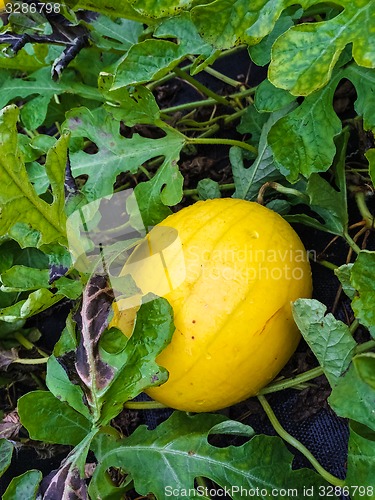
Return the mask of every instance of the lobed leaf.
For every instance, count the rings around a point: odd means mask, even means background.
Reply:
[[[374,48],[375,35],[372,29],[372,20],[375,15],[375,6],[372,1],[362,0],[355,0],[351,2],[346,2],[339,0],[338,4],[344,7],[343,11],[333,18],[322,22],[308,23],[303,23],[291,28],[277,39],[273,46],[271,62],[269,69],[269,79],[277,87],[287,89],[294,95],[308,95],[324,86],[329,82],[334,67],[345,47],[349,44],[353,44],[352,52],[354,59],[358,65],[368,68],[375,68],[375,52]]]
[[[353,338],[347,325],[340,321],[336,320],[332,314],[326,314],[327,308],[315,299],[299,299],[294,302],[292,310],[294,319],[305,340],[317,358],[324,371],[332,387],[335,386],[340,376],[345,372],[349,365],[354,354],[354,351],[357,344]]]
[[[163,500],[170,491],[175,499],[191,498],[194,490],[194,479],[199,476],[211,479],[223,489],[227,488],[232,498],[236,500],[243,497],[240,490],[239,485],[244,489],[253,491],[257,488],[269,491],[293,485],[298,491],[305,484],[314,485],[323,484],[322,479],[312,471],[304,470],[293,471],[291,467],[291,455],[278,437],[256,436],[242,446],[236,447],[232,446],[217,448],[208,443],[207,437],[214,428],[226,420],[223,416],[212,414],[190,416],[176,411],[169,419],[152,431],[141,425],[129,438],[116,442],[102,454],[89,488],[90,494],[95,498],[99,498],[103,488],[110,492],[109,480],[102,481],[109,467],[121,467],[126,463],[126,471],[132,476],[136,491],[143,496],[152,492],[158,500]],[[116,491],[114,484],[111,491]]]
[[[325,88],[307,97],[300,106],[290,112],[275,123],[268,134],[268,141],[274,154],[275,161],[282,174],[286,176],[290,182],[296,182],[301,173],[308,179],[312,173],[326,171],[331,165],[336,152],[334,139],[341,131],[342,125],[332,106],[333,96],[340,77],[340,72]]]
[[[71,152],[71,159],[72,172],[75,177],[81,175],[88,175],[88,179],[82,190],[89,201],[103,197],[113,192],[113,185],[118,174],[129,171],[135,174],[143,163],[153,158],[163,156],[165,157],[165,171],[174,172],[174,178],[178,178],[177,167],[171,165],[178,160],[180,151],[184,144],[184,136],[171,129],[165,130],[166,136],[159,139],[151,139],[135,134],[130,138],[120,136],[120,121],[114,120],[113,115],[101,108],[92,112],[86,108],[77,108],[67,113],[67,120],[65,124],[65,129],[70,130],[73,137],[88,137],[98,148],[98,152],[94,154],[88,154],[83,151]]]
[[[51,183],[53,198],[51,205],[38,197],[29,180],[18,145],[17,127],[18,109],[14,106],[10,106],[3,109],[0,113],[0,174],[4,185],[0,195],[0,202],[2,209],[2,216],[0,220],[0,235],[8,234],[22,246],[34,246],[39,248],[43,245],[53,243],[65,243],[66,239],[64,204],[65,200],[64,193],[64,182],[67,146],[68,136],[62,136],[53,148],[49,151],[46,161],[46,171]]]

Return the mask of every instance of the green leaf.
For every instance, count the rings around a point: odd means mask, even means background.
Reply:
[[[53,60],[60,56],[63,48],[55,45],[51,45],[34,43],[35,44],[26,44],[17,54],[10,57],[8,56],[7,51],[8,44],[1,44],[0,57],[0,68],[2,69],[19,70],[20,68],[27,73],[31,73],[46,66],[49,66]],[[12,73],[7,71],[1,71],[0,84]]]
[[[375,353],[365,353],[363,354],[357,355],[353,361],[358,374],[363,381],[367,384],[373,389],[375,390]]]
[[[122,121],[129,127],[139,124],[154,124],[159,123],[160,115],[160,111],[152,92],[145,87],[141,86],[134,89],[130,89],[122,88],[116,91],[110,91],[113,79],[112,75],[106,75],[102,74],[99,80],[99,87],[105,96],[110,100],[114,101],[111,105],[107,105],[106,108],[117,120]]]
[[[173,42],[162,40],[149,39],[132,46],[117,67],[112,90],[115,90],[130,85],[136,85],[158,79],[164,76],[182,60],[185,54],[182,53],[179,46]]]
[[[269,118],[269,113],[261,113],[256,109],[254,105],[249,105],[241,116],[240,124],[237,127],[237,131],[242,134],[251,134],[251,142],[258,146],[259,139],[260,139],[264,124],[266,123]]]
[[[273,154],[267,139],[269,132],[274,123],[282,116],[292,108],[288,107],[271,114],[268,119],[263,125],[258,148],[258,155],[251,166],[246,168],[243,161],[245,154],[242,149],[235,147],[230,148],[230,159],[232,167],[233,176],[236,189],[233,197],[242,199],[253,200],[257,197],[259,190],[264,183],[280,179],[281,175],[275,164]]]
[[[30,500],[35,500],[38,492],[39,485],[42,479],[42,473],[37,470],[29,470],[21,475],[12,479],[1,500],[27,499]]]
[[[105,359],[109,363],[116,363],[117,370],[111,383],[101,396],[103,400],[103,404],[101,416],[101,422],[105,425],[120,412],[124,402],[135,397],[148,387],[159,385],[167,380],[167,373],[165,369],[157,365],[155,358],[169,343],[174,331],[174,326],[172,317],[173,313],[170,305],[165,299],[160,298],[144,303],[138,311],[134,330],[123,351],[116,356],[112,354]]]
[[[183,194],[183,177],[178,167],[177,162],[179,155],[179,143],[174,151],[170,150],[169,154],[154,176],[150,181],[139,183],[134,190],[139,209],[141,213],[144,226],[149,227],[157,224],[170,215],[171,211],[168,207],[175,205],[181,201]],[[168,145],[172,148],[172,144]]]
[[[366,438],[358,432],[359,426],[353,422],[350,426],[350,433],[348,449],[347,469],[347,473],[345,481],[345,485],[350,486],[350,498],[353,500],[359,500],[365,498],[373,498],[374,494],[374,490],[373,473],[375,465],[375,433],[373,433]]]
[[[60,401],[68,403],[71,407],[89,420],[91,416],[87,407],[84,403],[84,393],[80,386],[71,382],[67,373],[54,355],[49,357],[47,364],[46,385],[53,395]]]
[[[351,419],[361,423],[375,431],[375,416],[374,411],[375,389],[361,379],[355,367],[355,358],[353,358],[353,362],[350,366],[348,371],[338,380],[337,384],[333,389],[332,393],[328,400],[330,405],[339,416]]]
[[[64,204],[65,200],[64,193],[64,183],[67,145],[68,137],[63,135],[49,152],[46,161],[46,170],[51,183],[53,198],[53,202],[49,204],[38,197],[30,183],[18,146],[17,125],[18,111],[15,106],[9,106],[0,112],[0,174],[4,185],[0,195],[0,203],[2,207],[2,216],[0,220],[0,236],[7,233],[22,246],[34,246],[38,248],[45,244],[57,242],[65,244],[66,238]]]
[[[271,63],[269,69],[269,78],[276,87],[287,89],[294,95],[308,95],[326,85],[330,80],[333,68],[343,50],[348,44],[353,43],[352,51],[354,59],[358,65],[368,68],[375,68],[375,53],[374,49],[375,37],[372,28],[372,20],[375,15],[375,8],[373,3],[365,0],[355,0],[351,2],[341,1],[336,2],[344,7],[343,11],[335,17],[326,21],[313,23],[303,23],[293,27],[279,37],[273,45]]]
[[[138,42],[139,37],[143,31],[143,27],[141,23],[122,18],[112,19],[103,15],[99,15],[96,19],[92,20],[87,25],[91,32],[91,38],[95,45],[97,47],[108,50],[112,50],[113,49],[123,51],[129,50],[131,46]]]
[[[213,414],[204,414],[192,416],[176,411],[172,416],[153,431],[147,430],[146,426],[141,426],[129,437],[114,443],[102,457],[94,473],[89,490],[92,497],[101,498],[102,487],[109,491],[108,479],[103,481],[105,471],[110,467],[120,467],[126,464],[126,471],[131,474],[136,491],[143,496],[152,492],[158,500],[163,500],[170,495],[177,499],[192,498],[195,477],[201,476],[211,479],[223,489],[226,487],[234,500],[242,498],[240,486],[246,490],[265,489],[270,492],[272,488],[278,489],[292,486],[302,492],[303,485],[314,485],[323,484],[322,480],[315,472],[304,469],[293,472],[291,465],[292,456],[278,437],[256,436],[240,447],[232,446],[217,448],[208,443],[207,437],[215,427],[224,421],[225,417]],[[117,492],[113,485],[113,492]]]
[[[369,171],[372,183],[375,185],[375,148],[368,150],[365,155],[369,163]]]
[[[359,116],[363,116],[363,123],[365,130],[375,130],[375,73],[373,69],[365,68],[358,66],[354,64],[350,64],[344,71],[344,76],[350,80],[355,86],[357,94],[357,98],[354,105],[355,109]]]
[[[72,445],[76,445],[81,442],[90,431],[91,427],[90,422],[82,415],[70,407],[67,403],[59,401],[55,396],[48,391],[34,391],[26,394],[18,400],[18,410],[21,422],[28,431],[31,439],[39,440],[48,443]]]
[[[215,181],[209,178],[205,178],[200,180],[197,185],[197,189],[199,198],[203,200],[212,199],[221,197],[221,193],[220,191],[219,184]]]
[[[204,39],[200,35],[196,27],[192,21],[189,13],[185,12],[175,17],[171,17],[164,20],[155,28],[154,36],[158,38],[169,38],[178,39],[181,55],[194,54],[206,55],[207,57],[211,55],[213,49],[211,45],[206,43]]]
[[[26,319],[39,313],[47,309],[61,300],[64,296],[59,294],[55,294],[45,288],[41,288],[29,294],[27,299],[19,301],[11,306],[5,307],[0,309],[0,319],[12,323],[22,319]]]
[[[308,215],[305,214],[285,216],[288,222],[302,223],[320,230],[343,236],[347,230],[348,220],[345,167],[346,149],[348,138],[348,133],[343,133],[337,141],[337,151],[334,163],[334,169],[336,189],[327,181],[318,174],[312,174],[306,184],[304,180],[300,182],[301,185],[305,184],[305,190],[300,194],[307,195],[307,201],[303,195],[302,203],[306,203],[315,212],[323,219],[323,223]],[[295,203],[301,203],[301,199],[299,197]]]
[[[293,19],[290,15],[283,13],[280,17],[275,24],[273,29],[271,33],[261,40],[261,42],[256,45],[253,45],[248,48],[251,58],[254,63],[259,66],[264,66],[270,62],[271,58],[271,49],[276,39],[294,24]]]
[[[350,299],[354,298],[356,292],[354,288],[351,283],[351,273],[353,265],[352,263],[348,264],[345,264],[334,270],[335,275],[337,276],[345,293]]]
[[[310,299],[299,299],[293,303],[293,317],[305,340],[317,358],[324,371],[332,387],[337,383],[339,377],[345,372],[349,365],[354,354],[356,343],[353,338],[347,325],[340,321],[336,320],[332,314],[326,314],[327,308],[322,304],[316,300]]]
[[[274,87],[271,82],[267,79],[259,84],[256,90],[255,95],[254,104],[259,113],[270,112],[274,112],[295,101],[295,97],[285,90]]]
[[[66,5],[75,9],[81,9],[95,11],[112,17],[123,18],[141,22],[149,22],[148,18],[140,14],[132,8],[128,1],[117,2],[119,0],[107,0],[104,2],[101,0],[56,0],[56,3]]]
[[[98,101],[102,101],[103,99],[100,93],[96,88],[90,87],[74,80],[74,73],[67,71],[63,76],[59,82],[54,82],[51,78],[50,71],[50,67],[44,67],[26,77],[16,77],[10,74],[7,79],[3,81],[0,87],[0,107],[5,106],[16,98],[20,98],[24,99],[36,94],[38,96],[36,102],[29,101],[25,111],[21,111],[21,117],[26,119],[25,127],[28,125],[34,128],[42,124],[46,116],[49,103],[54,95],[59,95],[63,93],[76,94],[86,98]]]
[[[12,268],[1,274],[2,290],[10,292],[12,291],[35,290],[41,288],[49,288],[49,282],[50,274],[48,269],[39,269],[15,265]]]
[[[183,9],[188,9],[193,4],[193,0],[129,0],[129,2],[136,11],[145,16],[153,17],[157,18],[171,16],[175,15]]]
[[[356,317],[360,322],[362,324],[369,329],[371,334],[375,339],[375,312],[373,306],[375,298],[375,252],[363,250],[358,255],[351,271],[351,283],[352,285],[358,293],[352,302],[352,307]]]
[[[167,129],[165,137],[158,139],[145,138],[135,133],[130,139],[120,136],[120,121],[114,120],[113,115],[101,108],[92,112],[85,108],[79,108],[68,112],[64,127],[69,129],[74,137],[88,137],[99,149],[96,154],[90,154],[80,151],[71,153],[71,162],[73,175],[78,176],[84,174],[90,176],[82,190],[89,201],[100,198],[113,192],[113,185],[119,173],[128,171],[135,173],[143,163],[153,158],[161,156],[165,156],[166,169],[174,172],[173,180],[178,177],[178,168],[169,165],[178,161],[180,151],[184,144],[184,136],[171,129]]]
[[[326,171],[331,166],[336,150],[334,139],[341,131],[342,125],[332,106],[334,92],[341,76],[338,75],[323,89],[306,98],[302,104],[275,123],[268,134],[268,140],[274,154],[275,161],[281,172],[291,182],[297,181],[300,174],[308,178],[312,173]]]
[[[12,443],[9,441],[5,439],[0,439],[0,477],[3,475],[8,468],[11,462],[14,447]]]

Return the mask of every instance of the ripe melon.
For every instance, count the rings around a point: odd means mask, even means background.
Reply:
[[[135,250],[122,270],[123,275],[130,274],[144,294],[152,292],[167,299],[173,308],[175,328],[172,341],[158,357],[157,362],[168,370],[169,378],[166,383],[146,391],[153,399],[175,409],[196,412],[213,411],[227,407],[254,395],[275,377],[293,354],[301,337],[292,317],[291,303],[298,298],[311,296],[312,286],[310,266],[305,248],[293,228],[278,214],[256,203],[232,198],[225,198],[198,202],[168,217],[151,231],[148,236]],[[120,302],[112,324],[118,326],[126,335],[130,335],[136,307]]]

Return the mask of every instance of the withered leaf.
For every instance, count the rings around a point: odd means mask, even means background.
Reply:
[[[0,369],[5,370],[6,370],[11,363],[18,359],[18,352],[16,348],[13,348],[9,350],[0,350]]]
[[[114,370],[99,357],[98,344],[101,335],[108,325],[108,317],[114,297],[113,291],[109,284],[106,276],[102,275],[94,275],[89,281],[83,293],[82,306],[80,311],[75,318],[81,331],[81,336],[80,343],[77,350],[75,367],[80,378],[91,391],[96,391],[101,390],[107,386],[114,376]]]
[[[56,471],[53,472],[43,480],[42,487],[46,488],[43,496],[43,500],[88,500],[87,486],[85,480],[80,477],[78,468],[68,460],[62,461],[62,466]]]
[[[20,429],[23,426],[20,422],[18,414],[16,411],[12,411],[12,412],[4,416],[3,420],[0,423],[0,438],[7,439],[13,439],[17,437]]]

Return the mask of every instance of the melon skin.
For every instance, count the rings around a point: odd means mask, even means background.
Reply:
[[[150,232],[148,243],[140,246],[125,265],[122,274],[127,274],[130,270],[133,278],[144,294],[150,292],[165,296],[173,308],[175,331],[171,342],[157,358],[157,363],[168,370],[169,378],[166,383],[146,391],[149,396],[171,408],[193,412],[215,411],[230,406],[255,395],[276,376],[293,354],[301,337],[292,317],[291,303],[299,298],[310,298],[312,290],[311,271],[306,250],[293,228],[278,214],[254,202],[229,198],[198,202],[168,217]],[[177,243],[165,253],[164,269],[158,269],[154,262],[144,258],[167,245],[160,243],[160,234],[178,234]],[[129,335],[129,311],[123,315],[119,312],[116,325]],[[174,237],[167,237],[169,243]]]

